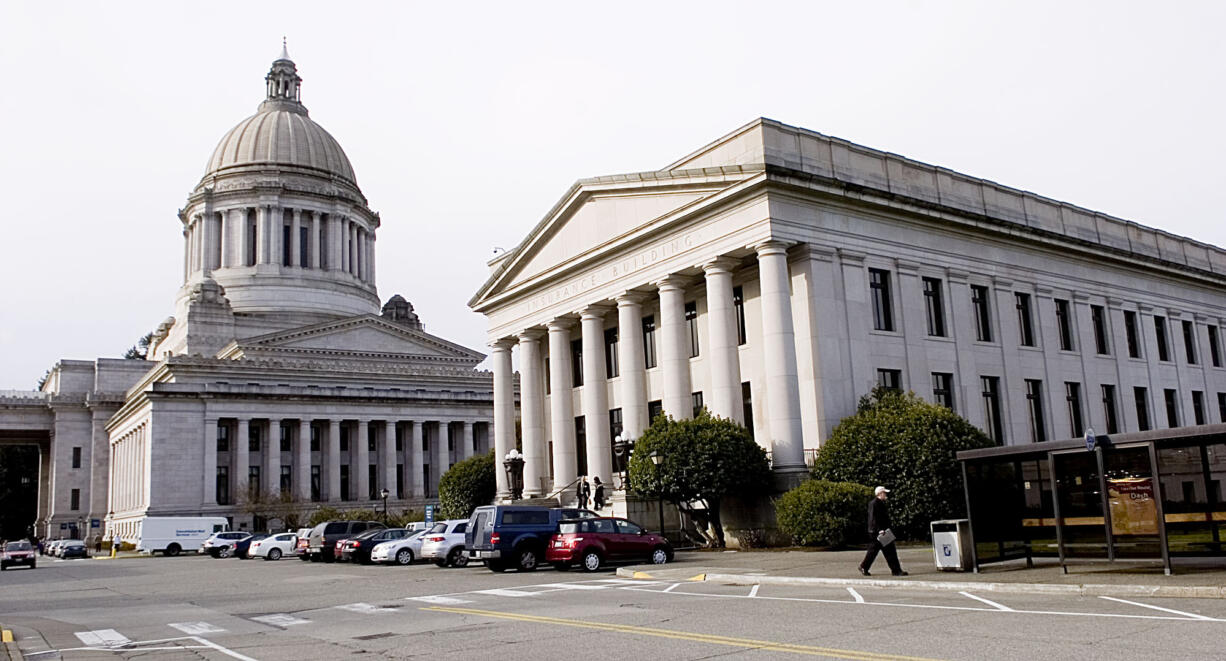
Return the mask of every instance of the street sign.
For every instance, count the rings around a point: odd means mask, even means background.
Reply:
[[[428,527],[432,526],[434,522],[434,510],[435,506],[431,504],[427,504],[425,507],[425,525]]]
[[[1085,434],[1085,439],[1086,447],[1088,451],[1094,451],[1096,444],[1096,436],[1092,428],[1087,428]]]
[[[91,521],[90,527],[93,528],[99,528],[100,526],[100,519],[94,518]]]

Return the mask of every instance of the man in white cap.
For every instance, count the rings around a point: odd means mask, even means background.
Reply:
[[[870,576],[870,569],[879,551],[883,553],[893,576],[905,576],[909,574],[901,568],[894,543],[894,536],[891,530],[890,516],[886,504],[888,497],[889,490],[883,486],[877,486],[874,491],[874,498],[868,502],[868,530],[870,537],[870,543],[865,556],[858,568],[860,573],[865,576]]]

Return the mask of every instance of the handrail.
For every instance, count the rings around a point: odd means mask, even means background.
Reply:
[[[568,484],[558,488],[548,494],[543,498],[555,498],[565,491],[578,483],[585,476],[578,476]]]

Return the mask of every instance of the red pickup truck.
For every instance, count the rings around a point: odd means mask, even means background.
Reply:
[[[24,540],[6,543],[0,553],[0,570],[7,570],[10,566],[23,565],[33,569],[36,565],[36,556],[35,551],[30,542]]]

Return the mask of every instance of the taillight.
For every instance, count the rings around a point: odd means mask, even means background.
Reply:
[[[445,538],[441,536],[436,536],[428,539],[427,541],[434,542],[440,542],[444,541]]]
[[[358,548],[361,546],[361,542],[353,542],[352,544],[353,548]]]
[[[575,536],[576,537],[566,537],[566,544],[568,548],[574,548],[577,544],[583,540],[583,538]]]
[[[500,537],[499,533],[491,533],[489,541],[491,545],[496,545],[500,542]]]

